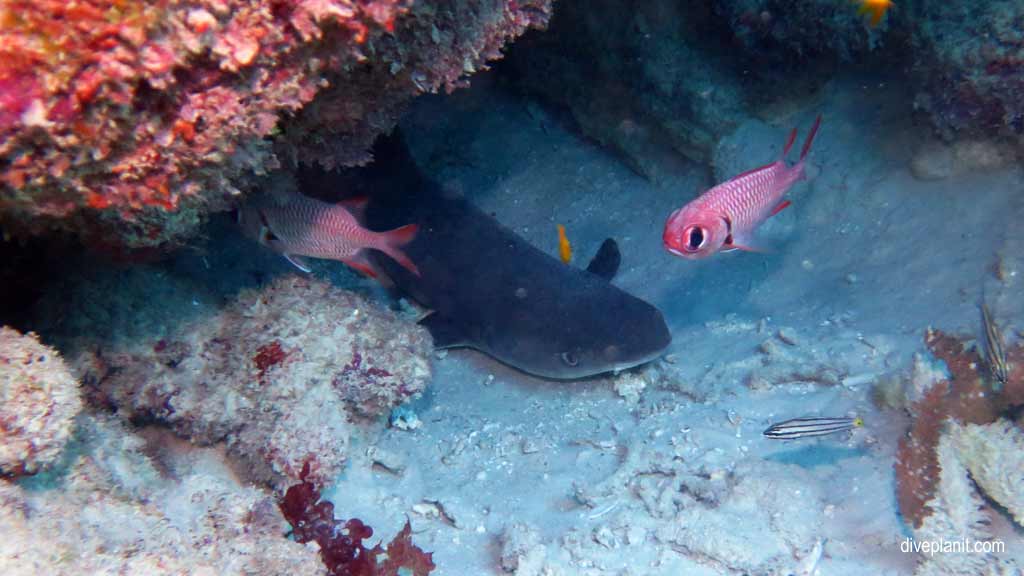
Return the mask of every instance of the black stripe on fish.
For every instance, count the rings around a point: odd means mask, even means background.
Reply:
[[[863,425],[862,420],[858,417],[844,417],[840,418],[797,418],[774,424],[763,432],[764,437],[774,439],[795,439],[827,435],[854,429]]]

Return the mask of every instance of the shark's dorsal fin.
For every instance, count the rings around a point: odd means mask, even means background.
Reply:
[[[589,272],[603,278],[608,281],[612,280],[617,272],[621,262],[621,256],[616,241],[611,238],[607,238],[602,244],[586,269]]]
[[[418,323],[429,331],[433,338],[435,349],[440,349],[464,346],[467,344],[467,340],[459,326],[435,312],[421,319]]]

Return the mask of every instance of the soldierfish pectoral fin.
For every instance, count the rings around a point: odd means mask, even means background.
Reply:
[[[265,224],[260,227],[258,234],[258,242],[264,246],[275,250],[279,239],[270,229],[266,224]]]
[[[464,346],[467,344],[467,339],[458,325],[446,318],[434,312],[419,321],[419,324],[427,329],[431,334],[436,349],[440,349]]]
[[[733,244],[724,245],[723,251],[727,251],[738,250],[756,253],[769,253],[770,251],[766,249],[754,246],[733,243]]]
[[[737,250],[758,253],[767,253],[771,251],[762,248],[746,244],[742,239],[739,240],[731,235],[729,237],[723,245],[720,251],[727,252]]]
[[[791,201],[785,200],[778,205],[774,208],[769,216],[773,216],[777,214],[787,207],[791,205]]]
[[[607,238],[602,244],[597,252],[587,267],[587,271],[609,281],[613,279],[621,263],[621,255],[615,239]]]
[[[290,254],[284,253],[283,257],[296,267],[303,272],[307,273],[311,273],[311,267],[305,259],[300,256],[294,254]]]

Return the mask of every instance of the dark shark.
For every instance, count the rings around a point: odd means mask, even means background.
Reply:
[[[420,233],[404,249],[421,273],[415,276],[382,254],[374,253],[371,260],[400,290],[432,312],[420,322],[430,330],[437,348],[472,347],[524,372],[549,379],[576,379],[637,366],[660,356],[672,339],[659,309],[609,283],[618,268],[619,256],[614,241],[606,241],[587,271],[569,266],[541,251],[461,197],[443,191],[437,184],[423,177],[398,136],[377,142],[374,165],[361,171],[360,180],[345,187],[370,196],[363,225],[375,230],[385,230],[400,224],[418,223]],[[303,187],[329,187],[323,174],[318,178],[303,177]]]

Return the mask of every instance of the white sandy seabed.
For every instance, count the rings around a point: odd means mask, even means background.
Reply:
[[[1024,310],[1024,292],[1016,275],[997,281],[991,271],[1002,253],[1004,270],[1018,270],[1024,242],[1020,167],[968,168],[940,152],[916,158],[938,180],[915,179],[909,167],[929,130],[911,125],[903,96],[876,82],[834,82],[797,111],[765,121],[752,120],[718,150],[715,176],[697,165],[671,185],[653,186],[608,153],[569,130],[543,108],[482,86],[420,105],[404,124],[418,158],[455,157],[433,173],[530,241],[555,255],[557,223],[565,224],[576,253],[574,265],[584,266],[606,236],[617,238],[624,258],[616,284],[662,309],[675,338],[665,358],[627,374],[574,383],[545,382],[522,375],[470,350],[439,354],[429,394],[413,405],[420,424],[413,430],[379,429],[353,448],[354,461],[327,496],[337,503],[339,515],[361,517],[386,540],[410,515],[418,545],[433,551],[438,575],[517,574],[744,574],[911,575],[919,556],[900,550],[909,533],[896,511],[893,454],[909,420],[897,411],[882,412],[871,403],[871,387],[880,378],[907,373],[927,327],[980,336],[979,302],[984,294],[1013,341]],[[792,126],[800,127],[800,142],[818,112],[825,118],[811,154],[810,179],[790,192],[793,205],[763,227],[759,242],[771,250],[768,254],[729,253],[699,263],[676,259],[661,248],[661,232],[665,216],[716,180],[774,160]],[[769,424],[797,416],[862,415],[867,426],[851,434],[787,443],[765,439],[760,434]],[[1004,556],[1024,567],[1024,541],[998,513],[992,530],[1006,545]]]

